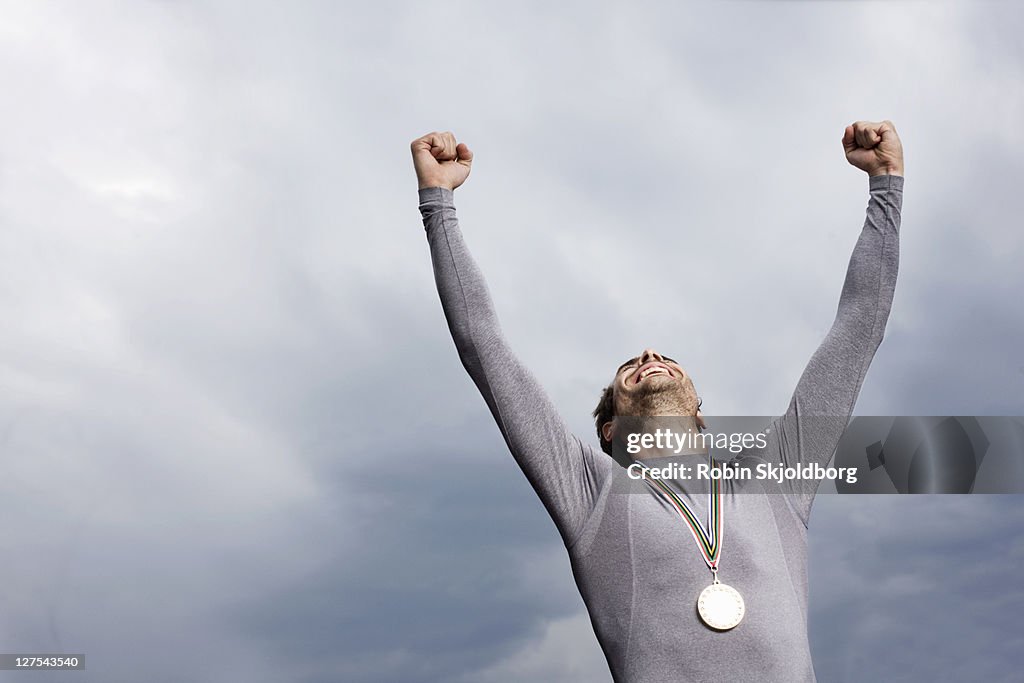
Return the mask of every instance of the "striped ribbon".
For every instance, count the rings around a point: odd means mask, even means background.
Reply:
[[[724,529],[723,503],[718,478],[712,478],[708,494],[709,528],[705,530],[697,517],[686,503],[659,478],[645,476],[644,480],[657,493],[667,500],[683,520],[691,532],[706,563],[713,572],[717,572],[721,552]],[[649,468],[636,461],[646,476]]]

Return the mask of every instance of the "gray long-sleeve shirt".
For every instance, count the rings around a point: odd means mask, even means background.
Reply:
[[[616,682],[774,681],[789,683],[814,680],[807,629],[807,524],[816,486],[766,481],[724,482],[724,538],[719,577],[742,593],[747,609],[742,624],[727,632],[712,631],[701,622],[695,608],[696,597],[712,578],[687,528],[663,500],[655,495],[617,494],[627,471],[602,451],[572,434],[533,375],[519,362],[504,339],[483,276],[468,251],[457,222],[452,190],[436,187],[419,190],[420,205],[442,306],[461,360],[486,401],[511,452],[552,517],[567,548],[576,581]],[[786,413],[771,425],[767,449],[738,457],[791,465],[829,462],[845,426],[871,360],[881,341],[897,278],[903,177],[884,175],[870,177],[866,220],[851,257],[834,324],[801,376]],[[683,494],[700,519],[707,520],[706,481],[694,480],[682,484]]]

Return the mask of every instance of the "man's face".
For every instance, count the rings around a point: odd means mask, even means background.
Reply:
[[[698,398],[690,377],[677,362],[650,349],[645,349],[640,355],[623,363],[617,370],[613,385],[616,414],[626,416],[677,415],[696,415],[698,405]]]

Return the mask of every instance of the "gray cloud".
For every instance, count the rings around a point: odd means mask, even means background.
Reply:
[[[1024,534],[1018,496],[878,496],[856,497],[823,496],[816,502],[812,526],[810,567],[813,582],[810,627],[817,676],[824,681],[855,681],[878,679],[905,681],[940,680],[1013,680],[1017,675],[1011,667],[1023,638],[1017,619],[1024,600],[1016,570]]]

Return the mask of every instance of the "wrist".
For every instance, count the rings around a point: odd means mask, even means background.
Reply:
[[[903,177],[904,173],[903,166],[887,166],[869,173],[869,176],[891,175]]]
[[[431,181],[427,180],[428,181],[423,181],[418,184],[418,190],[426,189],[436,187],[446,189],[450,191],[454,191],[454,187],[447,183]]]

